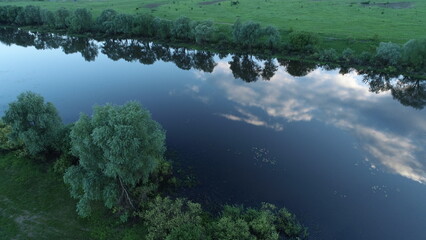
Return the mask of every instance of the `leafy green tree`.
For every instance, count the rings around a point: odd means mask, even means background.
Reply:
[[[312,33],[306,32],[293,32],[289,34],[289,46],[291,50],[298,52],[307,52],[309,53],[314,51],[316,47],[316,46],[319,42],[319,40],[318,36]]]
[[[147,240],[157,240],[168,239],[172,240],[179,239],[195,239],[199,240],[208,239],[203,226],[203,220],[202,216],[203,212],[200,204],[182,199],[173,200],[167,197],[166,198],[156,197],[153,201],[149,202],[146,210],[139,212],[140,215],[148,227],[148,233],[146,237]],[[184,231],[190,231],[185,234]]]
[[[148,14],[142,14],[134,17],[132,30],[135,35],[139,36],[148,37],[152,37],[154,36],[157,29],[155,27],[154,17],[152,15]]]
[[[71,14],[70,14],[69,10],[68,10],[64,8],[60,8],[54,12],[55,24],[55,28],[58,29],[66,29],[69,25],[68,20]]]
[[[62,123],[56,109],[52,103],[45,103],[43,97],[32,92],[26,92],[19,95],[17,101],[13,102],[9,104],[9,109],[6,110],[3,119],[4,122],[12,127],[10,138],[13,143],[22,143],[24,146],[28,154],[33,157],[38,157],[42,154],[54,150],[58,150],[57,142],[59,141],[58,137],[62,127]]]
[[[155,36],[156,36],[161,39],[165,40],[171,38],[172,34],[172,29],[173,25],[171,21],[161,19],[156,17],[153,21],[155,32]]]
[[[92,15],[87,9],[83,8],[79,8],[74,11],[73,14],[68,17],[69,27],[69,31],[73,33],[85,33],[91,30],[93,24]]]
[[[338,54],[336,50],[332,48],[328,49],[325,49],[319,52],[319,60],[323,62],[337,62],[338,58]]]
[[[213,22],[211,21],[202,21],[204,22],[199,22],[194,29],[193,34],[194,34],[196,43],[201,44],[202,44],[211,40],[213,33],[215,29],[213,26]]]
[[[268,26],[263,30],[265,37],[266,35],[266,43],[269,48],[274,49],[278,48],[279,44],[280,44],[281,36],[277,28],[272,26]]]
[[[250,229],[248,223],[243,219],[239,217],[236,218],[228,216],[222,216],[217,220],[213,226],[213,233],[214,239],[229,240],[239,239],[240,240],[255,240],[256,238],[250,233]]]
[[[186,40],[192,40],[193,38],[192,30],[191,25],[191,20],[187,17],[181,16],[183,17],[180,17],[173,22],[173,25],[171,31],[172,35],[175,39]]]
[[[55,28],[55,18],[54,13],[48,10],[44,9],[42,9],[40,14],[41,16],[41,21],[43,24],[44,25],[50,28]]]
[[[402,49],[400,45],[391,42],[385,43],[386,42],[381,42],[377,48],[376,51],[376,56],[379,61],[385,66],[387,65],[396,66],[400,63],[400,61],[402,54]]]
[[[277,213],[276,226],[279,232],[283,233],[287,238],[288,239],[296,239],[294,240],[304,239],[308,237],[308,229],[299,223],[299,222],[294,214],[290,212],[285,208],[280,208]]]
[[[250,22],[241,23],[238,19],[237,21],[233,27],[233,35],[234,41],[236,44],[240,44],[246,47],[250,48],[254,46],[259,43],[260,38],[262,34],[260,24],[249,21]]]
[[[426,39],[419,40],[415,39],[412,39],[403,45],[403,60],[406,65],[413,70],[419,72],[426,73]]]
[[[103,11],[102,12],[96,20],[96,25],[98,30],[101,32],[109,34],[114,33],[114,28],[113,30],[114,24],[113,25],[114,20],[115,16],[116,17],[118,13],[114,10],[110,9],[107,9]]]
[[[79,158],[79,165],[68,168],[65,173],[64,180],[70,187],[71,196],[78,199],[77,211],[80,216],[89,216],[91,212],[91,201],[101,200],[106,207],[120,213],[123,221],[129,212],[136,209],[138,202],[144,200],[149,193],[156,189],[156,184],[150,181],[150,176],[154,174],[163,160],[163,155],[165,151],[165,132],[158,123],[151,119],[150,113],[134,101],[121,106],[112,105],[98,106],[94,107],[94,112],[92,117],[82,114],[80,118],[75,124],[70,133],[72,154]]]
[[[115,33],[124,34],[128,35],[132,34],[133,24],[134,20],[133,16],[125,14],[118,14],[114,19],[114,25]]]
[[[343,63],[349,64],[354,62],[355,60],[355,51],[350,48],[347,48],[343,50],[341,55],[341,59]]]
[[[18,15],[23,11],[23,7],[14,6],[10,6],[10,5],[8,6],[1,6],[0,9],[0,23],[8,24],[12,24],[16,22],[15,21]]]
[[[12,143],[9,139],[9,137],[10,133],[11,135],[12,129],[9,125],[5,124],[1,119],[0,121],[0,153],[9,151],[9,150],[13,149],[16,145],[12,144]]]
[[[25,7],[24,7],[22,11],[20,11],[20,12],[16,18],[15,23],[19,25],[41,25],[42,23],[41,16],[40,12],[41,12],[39,7],[29,5]]]

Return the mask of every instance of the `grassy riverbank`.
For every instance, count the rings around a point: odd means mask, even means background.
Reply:
[[[180,16],[186,16],[194,20],[211,20],[220,28],[229,29],[238,18],[244,21],[250,20],[259,22],[263,26],[271,25],[277,27],[285,38],[290,30],[318,33],[323,39],[322,43],[323,47],[332,47],[339,50],[348,47],[358,51],[374,49],[379,41],[391,41],[397,43],[404,43],[410,39],[426,38],[426,31],[424,27],[426,19],[426,2],[421,0],[413,0],[405,3],[399,0],[391,0],[384,2],[328,0],[317,1],[307,0],[275,0],[255,1],[241,0],[237,5],[232,5],[231,1],[173,0],[164,1],[146,0],[127,0],[123,1],[107,0],[91,0],[39,1],[19,1],[0,1],[0,5],[16,5],[20,6],[33,5],[51,10],[55,10],[62,7],[72,10],[79,8],[89,8],[95,18],[105,9],[113,9],[121,13],[132,14],[149,13],[160,18],[174,20]]]
[[[13,153],[7,154],[0,154],[0,239],[118,239],[125,239],[124,236],[130,236],[139,235],[138,231],[143,232],[143,227],[136,228],[131,226],[125,229],[121,226],[116,225],[114,221],[99,214],[88,219],[79,218],[75,210],[76,201],[71,198],[68,190],[63,182],[62,177],[50,171],[42,166],[33,164],[31,161],[18,157]]]

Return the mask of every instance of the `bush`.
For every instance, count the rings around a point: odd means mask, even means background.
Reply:
[[[260,38],[262,35],[260,24],[251,21],[243,23],[242,24],[239,20],[234,24],[232,33],[233,35],[233,39],[235,44],[241,44],[242,46],[250,48],[255,46],[255,45],[259,44]]]
[[[69,24],[68,20],[71,14],[70,13],[67,9],[63,8],[60,8],[54,12],[55,26],[56,29],[66,29],[69,25]]]
[[[297,220],[295,215],[291,213],[287,210],[287,209],[283,208],[278,211],[277,216],[277,223],[276,223],[278,231],[279,231],[285,234],[285,236],[289,239],[304,239],[308,237],[308,235],[307,228],[303,227]]]
[[[200,204],[195,203],[182,199],[173,200],[167,197],[166,198],[156,197],[152,202],[148,203],[146,210],[139,213],[147,225],[148,231],[146,238],[148,240],[177,239],[187,239],[183,237],[189,237],[189,239],[200,239],[198,240],[206,239],[206,235],[202,217],[203,213]],[[185,233],[186,230],[190,230],[189,232]]]
[[[414,71],[425,73],[426,73],[426,39],[420,40],[414,40],[414,39],[409,41],[403,45],[403,60],[404,64]]]
[[[0,23],[9,24],[14,24],[17,17],[23,10],[23,7],[13,6],[1,6],[0,9]]]
[[[298,52],[305,52],[309,53],[314,52],[315,48],[316,48],[318,43],[319,43],[319,39],[318,36],[312,33],[304,32],[293,32],[289,34],[289,44],[290,50]]]
[[[3,118],[4,122],[12,127],[12,131],[10,135],[12,142],[16,144],[22,143],[31,157],[42,157],[42,155],[51,151],[59,150],[57,144],[60,131],[62,127],[62,123],[56,109],[52,103],[45,103],[43,97],[37,94],[30,92],[26,92],[18,95],[18,100],[9,104],[9,109],[6,110]]]
[[[96,27],[100,32],[110,34],[114,33],[114,26],[113,21],[114,23],[114,19],[117,15],[117,13],[115,10],[109,9],[105,9],[96,20]]]
[[[43,9],[41,12],[41,18],[42,24],[50,28],[55,28],[55,18],[54,13],[48,10]]]
[[[165,20],[158,18],[154,18],[153,22],[155,31],[155,36],[163,40],[170,39],[172,35],[172,27],[173,25],[171,21]]]
[[[342,51],[341,59],[344,63],[349,64],[354,62],[355,60],[355,53],[352,49],[348,48],[347,48]]]
[[[171,31],[172,35],[175,39],[184,40],[192,40],[193,38],[191,23],[192,23],[191,20],[187,17],[181,17],[179,18],[173,22],[173,25]]]
[[[2,121],[0,119],[0,153],[3,153],[11,150],[15,148],[16,146],[9,140],[9,136],[12,132],[12,127],[6,124]]]
[[[197,44],[202,44],[211,40],[214,30],[215,30],[213,26],[213,22],[209,21],[204,21],[196,24],[196,27],[194,28],[193,35],[195,36],[195,40]]]
[[[148,37],[152,37],[154,36],[157,29],[156,28],[153,15],[147,14],[141,14],[143,15],[138,15],[134,17],[132,30],[135,35],[139,36]]]
[[[400,61],[402,54],[402,49],[400,45],[394,43],[388,42],[389,43],[381,42],[377,48],[376,51],[376,57],[379,62],[384,66],[390,65],[393,66],[397,66],[400,62]]]
[[[18,25],[41,25],[42,23],[41,16],[41,12],[39,7],[35,7],[35,6],[30,5],[25,7],[24,7],[22,11],[20,11],[15,20],[15,23]]]
[[[86,9],[82,8],[75,10],[72,15],[71,15],[67,18],[69,26],[68,25],[68,30],[73,33],[84,33],[88,32],[93,29],[92,28],[93,22],[91,13]]]
[[[318,57],[321,62],[337,62],[338,58],[338,55],[336,50],[332,48],[330,49],[325,49],[319,52],[319,57]]]
[[[266,38],[266,43],[267,47],[272,49],[276,49],[278,48],[280,44],[281,36],[277,28],[276,28],[272,26],[268,26],[263,30],[264,34],[263,34]]]

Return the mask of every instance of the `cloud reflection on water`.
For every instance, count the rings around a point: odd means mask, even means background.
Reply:
[[[274,77],[266,82],[262,81],[247,83],[234,79],[227,62],[220,61],[214,70],[211,77],[217,86],[224,91],[227,99],[235,103],[236,113],[220,113],[219,115],[233,121],[240,121],[257,126],[263,126],[279,131],[284,129],[286,124],[283,119],[288,123],[296,121],[309,121],[316,120],[339,128],[349,132],[355,137],[365,151],[389,170],[402,176],[421,183],[426,183],[426,170],[423,163],[425,155],[424,140],[426,122],[423,111],[415,111],[393,103],[389,93],[371,94],[368,86],[362,82],[362,77],[353,72],[342,76],[336,71],[314,70],[304,77],[296,78],[287,73],[283,67],[279,68]],[[209,74],[197,72],[196,76],[201,79],[210,79]],[[409,127],[393,128],[391,122],[396,126],[410,123]]]

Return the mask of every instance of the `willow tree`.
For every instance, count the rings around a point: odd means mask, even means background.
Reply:
[[[2,120],[12,128],[11,133],[9,136],[11,141],[16,144],[22,143],[28,154],[32,157],[39,157],[50,151],[58,149],[58,142],[62,127],[63,127],[62,122],[54,105],[49,102],[45,102],[43,97],[33,92],[26,92],[19,95],[16,101],[9,104],[9,107],[6,111]]]
[[[68,168],[65,173],[64,180],[69,185],[72,197],[79,199],[77,206],[77,213],[82,216],[89,216],[91,212],[91,201],[101,200],[106,207],[120,213],[125,218],[128,213],[132,211],[148,192],[156,188],[156,184],[150,181],[150,176],[155,172],[162,161],[165,150],[165,132],[158,123],[151,119],[150,113],[134,101],[121,106],[112,105],[96,106],[92,117],[82,114],[80,118],[75,124],[70,133],[72,154],[79,158],[79,165]]]

